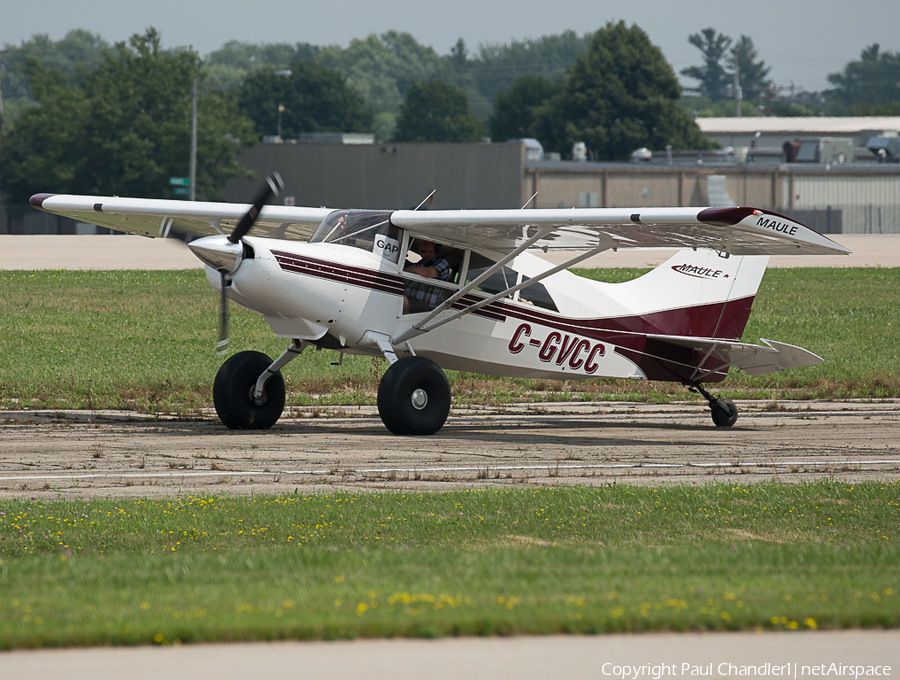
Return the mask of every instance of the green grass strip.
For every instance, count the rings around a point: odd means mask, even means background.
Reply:
[[[593,633],[609,631],[787,629],[900,626],[900,540],[900,482],[851,485],[826,481],[790,486],[778,484],[534,489],[489,489],[435,493],[325,494],[244,497],[216,496],[145,500],[40,501],[26,499],[0,502],[0,646],[7,648],[65,645],[162,644],[203,641],[507,634]]]

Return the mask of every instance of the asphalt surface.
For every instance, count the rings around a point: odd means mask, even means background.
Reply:
[[[191,421],[122,412],[0,412],[0,498],[158,497],[189,493],[249,494],[254,493],[331,492],[337,490],[437,490],[472,487],[650,484],[774,481],[784,483],[830,478],[848,482],[900,478],[900,400],[859,402],[737,401],[740,416],[733,428],[715,428],[705,404],[555,403],[453,409],[447,423],[435,436],[414,438],[391,436],[372,407],[295,408],[266,432],[235,432],[225,429],[211,411]]]

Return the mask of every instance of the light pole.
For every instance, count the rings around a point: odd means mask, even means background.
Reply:
[[[285,107],[282,102],[279,102],[278,107],[277,130],[277,138],[278,142],[282,142],[282,115],[285,110]],[[288,78],[292,75],[292,71],[289,69],[274,70],[274,75],[284,78]]]

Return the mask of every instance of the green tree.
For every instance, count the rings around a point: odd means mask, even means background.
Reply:
[[[53,42],[46,34],[34,35],[30,40],[24,41],[18,46],[7,46],[6,51],[0,57],[0,62],[4,66],[3,83],[4,101],[30,97],[25,69],[30,59],[35,59],[48,68],[58,71],[63,77],[65,82],[72,84],[80,80],[82,71],[94,69],[101,61],[109,46],[101,37],[82,29],[69,31],[62,40]]]
[[[284,43],[266,43],[261,45],[233,40],[224,44],[221,48],[210,53],[204,61],[207,77],[207,89],[216,89],[224,92],[237,89],[245,77],[256,72],[286,69],[292,64],[298,61],[313,61],[319,51],[318,47],[305,43],[288,44]]]
[[[825,93],[829,108],[834,113],[847,114],[851,107],[889,107],[900,102],[900,52],[882,52],[879,44],[875,43],[863,50],[859,60],[848,62],[841,73],[828,74],[828,80],[835,87]]]
[[[240,111],[254,122],[259,135],[276,135],[279,130],[279,110],[281,107],[281,135],[286,138],[298,138],[302,132],[369,132],[373,125],[373,113],[362,98],[340,73],[316,63],[307,61],[297,61],[290,65],[288,72],[281,74],[268,70],[259,72],[245,79],[240,88],[238,98]]]
[[[698,48],[703,56],[703,66],[694,66],[686,68],[681,71],[682,75],[699,81],[697,92],[714,102],[731,96],[733,79],[726,69],[725,60],[733,40],[711,28],[705,28],[699,33],[689,35],[688,42]]]
[[[437,80],[424,80],[412,84],[407,88],[401,105],[394,140],[400,142],[477,142],[483,134],[482,124],[470,109],[467,94],[456,86]]]
[[[635,24],[629,28],[622,21],[608,24],[594,34],[587,52],[575,59],[559,91],[536,112],[536,130],[545,150],[557,151],[568,158],[574,142],[584,141],[591,156],[599,160],[625,160],[636,148],[645,147],[658,150],[670,144],[677,149],[710,147],[690,115],[678,105],[681,90],[674,72],[658,47],[651,43],[646,33]]]
[[[31,194],[42,191],[88,194],[112,194],[145,197],[164,197],[169,193],[168,177],[188,175],[190,139],[190,108],[192,84],[202,78],[200,57],[190,50],[162,51],[159,34],[152,28],[109,50],[94,70],[82,74],[81,84],[69,84],[60,70],[48,68],[33,58],[27,64],[28,85],[38,105],[23,111],[14,125],[4,129],[1,137],[0,188],[12,202],[26,202]],[[199,196],[214,196],[228,178],[246,173],[235,160],[242,144],[252,141],[252,124],[238,114],[234,103],[213,92],[199,97],[197,190]]]
[[[848,109],[849,116],[900,116],[900,101],[891,103],[881,104],[874,106],[867,104],[859,104],[852,106]]]
[[[443,57],[440,70],[434,73],[431,77],[452,84],[466,92],[470,107],[479,119],[485,119],[490,115],[491,107],[490,101],[484,98],[478,87],[475,70],[478,63],[471,56],[464,40],[460,37],[451,48],[449,54]]]
[[[390,139],[393,135],[404,91],[415,81],[431,78],[443,68],[441,57],[430,47],[419,44],[411,34],[397,31],[389,31],[380,35],[373,34],[363,39],[353,39],[345,50],[335,45],[323,48],[317,58],[318,63],[342,73],[376,113],[375,132],[380,139]]]
[[[500,89],[495,97],[493,111],[489,119],[489,129],[491,138],[495,141],[503,141],[513,138],[529,138],[537,136],[536,113],[542,105],[554,96],[558,88],[558,84],[544,76],[523,75],[519,77],[509,90]]]
[[[100,63],[109,45],[98,35],[79,29],[68,32],[62,40],[54,42],[45,34],[38,34],[16,46],[7,46],[5,52],[0,53],[0,75],[2,82],[3,119],[7,125],[11,124],[20,112],[35,104],[30,91],[26,71],[29,61],[33,59],[61,74],[65,83],[74,84],[80,82],[83,72],[92,70]]]
[[[586,34],[582,37],[570,30],[557,35],[544,36],[540,38],[521,41],[513,41],[508,44],[487,44],[480,47],[477,55],[472,61],[472,73],[481,94],[489,101],[493,101],[501,89],[510,90],[521,76],[542,76],[551,81],[556,81],[563,77],[577,56],[586,52],[591,41],[591,34]]]
[[[768,75],[771,69],[759,58],[752,39],[745,35],[741,35],[740,39],[735,43],[730,52],[729,65],[729,72],[733,75],[736,71],[742,92],[743,99],[755,99],[762,95],[771,84],[768,79]]]

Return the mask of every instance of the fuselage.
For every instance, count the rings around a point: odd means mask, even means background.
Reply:
[[[768,258],[718,258],[714,253],[685,251],[682,260],[629,282],[616,284],[593,281],[563,270],[394,348],[398,357],[413,353],[428,357],[443,368],[505,376],[559,379],[620,378],[683,381],[697,361],[687,349],[680,356],[654,351],[650,334],[740,338],[759,278],[742,290],[737,275],[742,261]],[[421,278],[402,270],[411,235],[394,233],[390,238],[369,248],[324,241],[310,242],[245,238],[250,251],[230,278],[226,296],[263,316],[277,335],[352,354],[382,355],[373,337],[395,338],[427,316],[428,312],[404,313],[404,294],[409,283],[422,283]],[[454,303],[445,314],[466,308],[529,277],[534,278],[553,267],[539,257],[523,253]],[[464,250],[448,245],[443,250],[455,264],[451,281],[429,284],[441,287],[447,299],[503,254]],[[218,291],[222,283],[220,273],[207,265],[208,280]]]

